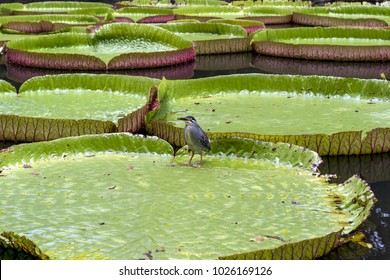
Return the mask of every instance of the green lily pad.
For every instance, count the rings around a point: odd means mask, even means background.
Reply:
[[[152,94],[148,96],[149,88],[158,84],[160,80],[141,77],[135,77],[115,75],[100,75],[74,74],[70,75],[46,76],[33,78],[24,83],[21,87],[18,94],[6,82],[2,82],[2,94],[0,94],[0,133],[3,140],[22,141],[40,141],[75,135],[120,131],[136,132],[143,126],[143,119],[150,106],[157,97]]]
[[[296,58],[322,60],[351,61],[386,61],[390,60],[390,30],[374,29],[340,28],[328,28],[317,27],[313,28],[293,28],[266,30],[257,31],[252,38],[252,46],[255,51],[260,54],[274,56]]]
[[[242,19],[255,20],[260,21],[267,25],[278,24],[284,24],[292,22],[292,8],[285,6],[252,6],[254,7],[249,7],[245,9],[245,16],[238,18]]]
[[[232,19],[234,20],[224,19],[212,19],[207,22],[212,23],[222,23],[236,25],[243,27],[247,32],[248,34],[258,30],[264,29],[265,27],[264,23],[260,22],[262,21],[250,20],[240,20]]]
[[[183,39],[166,30],[149,25],[117,23],[106,25],[97,30],[94,34],[79,33],[63,34],[55,34],[42,37],[42,36],[9,42],[7,46],[9,62],[26,66],[40,67],[44,68],[96,70],[111,69],[144,68],[172,65],[190,61],[194,59],[195,54],[191,42]]]
[[[179,154],[172,165],[172,149],[169,144],[161,140],[121,134],[111,134],[98,136],[84,136],[16,146],[0,154],[0,162],[3,167],[1,180],[0,219],[1,230],[12,230],[31,238],[52,259],[86,258],[94,259],[197,259],[234,258],[258,259],[281,258],[314,258],[325,254],[338,245],[340,234],[352,232],[365,220],[373,203],[374,197],[368,186],[356,176],[342,185],[329,184],[326,178],[312,175],[312,170],[320,161],[317,154],[303,148],[286,144],[275,144],[242,139],[220,139],[212,142],[212,150],[204,159],[203,165],[187,166],[187,154]],[[321,250],[313,250],[317,245]]]
[[[229,53],[246,52],[251,51],[250,40],[247,36],[247,32],[243,27],[235,25],[221,23],[187,22],[183,22],[179,23],[171,23],[158,25],[160,27],[169,31],[185,39],[193,42],[195,51],[199,55],[208,54]]]
[[[171,8],[173,7],[170,1],[168,0],[151,0],[153,1],[147,0],[128,0],[126,1],[122,1],[116,2],[116,7],[119,8],[127,7],[131,6],[141,6],[160,7],[167,7]],[[225,4],[219,0],[187,0],[186,3],[188,5],[215,5],[220,6]]]
[[[310,26],[344,26],[387,27],[390,23],[390,7],[364,6],[340,6],[342,7],[318,8],[305,8],[297,9],[293,14],[293,22],[299,24]]]
[[[96,17],[87,15],[25,15],[17,16],[6,16],[0,17],[0,24],[4,24],[12,22],[35,22],[46,21],[54,23],[58,23],[73,24],[73,25],[80,24],[94,24],[100,22]]]
[[[167,9],[159,7],[126,7],[128,8],[117,9],[114,15],[121,17],[127,17],[135,22],[144,23],[151,23],[166,22],[174,19],[175,17],[172,9]]]
[[[0,17],[0,23],[2,32],[11,33],[47,33],[66,29],[70,30],[70,27],[75,26],[85,26],[98,23],[99,21],[98,17],[87,15],[25,15],[21,16],[6,16]]]
[[[210,19],[216,18],[233,19],[245,15],[242,9],[238,7],[218,6],[197,5],[195,6],[180,6],[175,9],[174,12],[176,16],[176,19],[180,19],[191,18],[197,19],[201,21],[206,21]]]
[[[54,13],[67,13],[71,11],[86,9],[103,8],[112,8],[112,5],[104,3],[98,2],[88,2],[66,1],[45,1],[43,2],[36,2],[24,4],[23,6],[18,6],[13,8],[13,14],[31,14]]]
[[[358,154],[390,151],[390,140],[388,136],[390,107],[388,94],[390,85],[387,81],[350,79],[312,76],[280,76],[252,74],[250,75],[239,75],[223,76],[193,80],[165,81],[159,85],[160,109],[149,114],[148,119],[150,132],[179,147],[184,145],[182,129],[183,123],[176,118],[185,115],[192,115],[196,117],[204,129],[211,137],[232,136],[251,138],[268,141],[280,141],[303,146],[316,151],[323,155]]]
[[[203,23],[199,22],[181,22],[179,23],[174,23],[162,24],[158,26],[165,29],[166,29],[188,40],[194,41],[207,40],[227,39],[234,38],[246,38],[247,34],[241,26],[237,26],[229,24],[216,22]]]

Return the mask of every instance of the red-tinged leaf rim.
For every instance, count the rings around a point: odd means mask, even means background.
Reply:
[[[150,7],[134,6],[132,7],[128,7],[117,9],[115,15],[122,17],[127,17],[139,23],[164,23],[175,19],[175,16],[173,12],[173,9],[169,8],[157,7]]]
[[[33,67],[45,68],[83,70],[124,69],[159,67],[168,66],[193,61],[195,57],[195,52],[190,41],[185,40],[166,30],[151,25],[120,23],[106,24],[100,28],[93,34],[73,33],[65,34],[54,34],[43,37],[36,37],[12,41],[7,44],[8,54],[7,58],[10,63]],[[133,51],[133,49],[121,51],[120,44],[128,45],[129,40],[136,44],[148,44],[152,43],[161,48],[168,47],[168,50]],[[117,47],[113,49],[113,52],[108,54],[104,51],[86,52],[84,47],[95,49],[113,45]],[[52,49],[59,48],[59,51],[44,52],[47,48]],[[74,51],[79,48],[80,50]]]
[[[99,22],[98,18],[94,16],[90,15],[54,15],[48,14],[50,15],[32,15],[6,16],[0,17],[0,24],[4,25],[4,24],[8,23],[27,22],[35,22],[37,23],[43,21],[47,21],[53,23],[64,23],[76,25],[82,25],[95,24]]]
[[[65,23],[53,23],[49,21],[29,22],[28,21],[24,22],[20,21],[22,22],[9,22],[1,25],[2,30],[8,32],[17,32],[29,34],[48,33],[53,32],[67,28],[69,25]]]
[[[387,27],[390,22],[390,11],[389,7],[382,7],[362,5],[355,6],[348,6],[305,8],[297,8],[293,14],[293,22],[299,24],[310,26],[344,26],[367,27]]]
[[[181,22],[177,23],[173,23],[158,25],[161,27],[187,39],[193,41],[195,51],[197,55],[230,53],[245,52],[251,51],[250,40],[247,36],[247,32],[242,26],[216,22]],[[207,39],[203,39],[204,34],[206,34],[210,37]]]
[[[305,59],[324,60],[347,61],[386,61],[390,60],[390,30],[380,29],[335,28],[328,28],[316,27],[314,28],[303,28],[273,29],[262,30],[255,33],[252,38],[252,46],[255,52],[264,55],[294,58]],[[344,40],[348,39],[348,43],[332,44],[326,40],[336,40]],[[316,43],[320,38],[326,41],[323,43]],[[377,42],[376,39],[380,43],[368,44],[371,41]],[[312,40],[313,42],[309,44],[304,40]],[[359,42],[364,39],[364,43]],[[356,40],[355,44],[353,40]]]
[[[386,21],[378,19],[370,18],[356,18],[358,19],[332,16],[320,15],[310,14],[295,12],[293,14],[292,20],[294,23],[306,26],[322,26],[327,27],[331,26],[356,27],[387,27],[388,25]]]
[[[49,14],[66,14],[69,12],[79,10],[87,9],[106,8],[112,8],[112,5],[104,3],[98,2],[88,2],[66,1],[43,1],[41,2],[35,2],[14,6],[11,7],[13,14],[18,15],[26,15]]]

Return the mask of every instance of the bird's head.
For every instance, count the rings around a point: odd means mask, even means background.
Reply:
[[[178,118],[178,120],[182,120],[186,122],[186,124],[191,123],[196,123],[196,119],[192,116],[188,116],[184,117]]]

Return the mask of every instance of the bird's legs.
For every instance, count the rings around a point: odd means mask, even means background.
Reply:
[[[196,152],[192,151],[190,152],[192,153],[190,159],[188,163],[188,165],[190,165],[195,153]]]

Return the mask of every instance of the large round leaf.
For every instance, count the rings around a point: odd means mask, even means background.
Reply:
[[[313,28],[308,27],[304,28],[294,28],[262,30],[255,33],[252,39],[252,47],[258,53],[273,56],[321,60],[352,61],[386,61],[390,60],[390,30],[380,29],[337,28],[327,28],[317,27]]]
[[[339,6],[341,7],[319,8],[302,8],[298,9],[293,13],[293,17],[292,19],[294,23],[311,26],[346,26],[369,27],[387,27],[390,23],[390,7],[364,6]]]
[[[312,76],[280,76],[253,74],[249,75],[236,75],[190,80],[164,81],[159,87],[161,109],[149,114],[149,131],[177,146],[184,146],[182,128],[184,124],[176,118],[188,115],[195,116],[203,128],[211,137],[232,136],[248,137],[262,140],[297,144],[312,149],[323,155],[361,154],[390,151],[389,126],[388,114],[390,107],[388,94],[390,85],[387,81],[350,79]]]
[[[187,154],[177,156],[172,165],[172,148],[162,140],[118,134],[98,136],[85,136],[17,146],[0,154],[0,160],[3,170],[0,179],[2,195],[0,201],[0,224],[2,230],[12,230],[31,238],[50,258],[65,259],[70,258],[155,259],[276,258],[314,258],[322,255],[338,245],[340,233],[350,233],[366,218],[373,203],[373,194],[365,183],[356,177],[342,185],[329,184],[325,178],[313,175],[312,170],[320,161],[315,153],[293,145],[267,143],[241,139],[222,139],[212,142],[212,150],[201,165],[187,166]]]
[[[125,17],[129,18],[135,22],[144,23],[162,23],[176,19],[172,9],[168,9],[153,7],[128,7],[116,10],[115,16],[121,17]]]
[[[151,87],[158,84],[160,80],[141,77],[135,77],[115,75],[104,75],[75,74],[71,75],[46,76],[33,78],[24,83],[21,87],[18,94],[9,86],[4,85],[4,93],[0,94],[0,134],[3,140],[24,141],[38,141],[55,139],[61,137],[119,131],[126,131],[135,132],[144,126],[144,119],[147,112],[153,109],[153,104],[157,99],[156,92],[148,93]]]
[[[192,47],[192,43],[163,29],[149,25],[117,23],[118,24],[109,24],[102,27],[93,34],[74,33],[68,34],[56,34],[44,36],[40,36],[13,41],[7,44],[7,49],[8,53],[7,58],[9,62],[26,66],[48,68],[86,70],[120,69],[135,68],[146,68],[171,65],[191,61],[195,58],[195,53]]]
[[[197,55],[208,54],[230,53],[247,52],[251,50],[250,41],[247,37],[247,33],[243,27],[235,25],[211,22],[210,23],[194,22],[183,22],[179,23],[172,23],[159,25],[160,27],[170,31],[179,36],[187,40],[193,41],[194,47]]]
[[[94,2],[90,2],[84,3],[86,2],[68,1],[41,1],[43,2],[28,3],[21,6],[16,6],[12,8],[14,14],[36,14],[55,13],[62,14],[67,13],[73,11],[86,9],[105,8],[112,8],[112,5],[104,3]]]
[[[62,30],[69,27],[74,26],[85,26],[98,23],[100,21],[97,17],[90,15],[25,15],[23,16],[6,16],[0,17],[0,22],[1,28],[3,32],[14,33],[24,33],[28,34],[33,33],[42,33],[53,32],[58,30]]]

